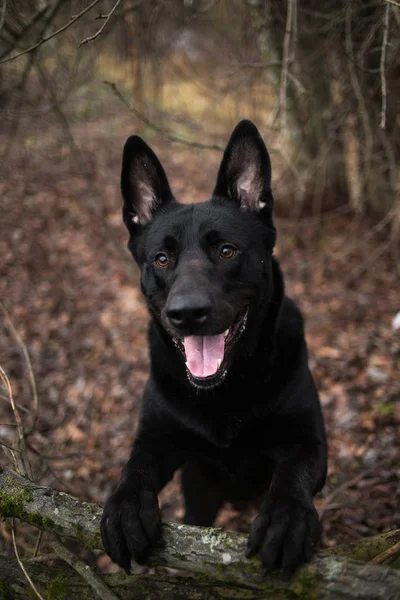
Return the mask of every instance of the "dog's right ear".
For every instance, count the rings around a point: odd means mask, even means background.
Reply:
[[[146,143],[139,136],[130,136],[126,142],[123,150],[121,180],[121,190],[124,202],[123,213],[123,219],[130,233],[138,226],[143,226],[150,222],[158,207],[174,199],[164,170],[156,155]]]

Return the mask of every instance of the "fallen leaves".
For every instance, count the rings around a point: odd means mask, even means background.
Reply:
[[[56,146],[42,147],[39,155],[23,156],[2,177],[2,233],[0,241],[0,291],[15,325],[30,352],[40,400],[40,416],[37,429],[30,441],[35,451],[32,458],[36,478],[42,483],[66,487],[80,498],[103,502],[118,481],[119,472],[128,455],[137,420],[138,409],[148,373],[147,312],[139,287],[137,268],[122,258],[127,237],[121,221],[118,185],[120,153],[127,124],[121,124],[121,133],[111,140],[93,123],[78,137],[86,153],[96,152],[92,173],[101,206],[102,221],[89,210],[87,197],[93,197],[93,184],[74,172]],[[347,275],[362,263],[380,240],[370,236],[363,246],[364,233],[372,228],[367,219],[361,220],[349,241],[347,217],[339,216],[325,222],[322,229],[310,231],[305,227],[286,232],[284,220],[278,223],[279,239],[278,252],[289,291],[304,312],[312,369],[320,391],[330,447],[328,484],[317,500],[317,506],[323,506],[324,544],[330,545],[400,526],[400,457],[399,453],[400,387],[399,285],[389,256],[383,255],[350,288],[343,285]],[[162,144],[158,145],[163,162],[182,201],[205,199],[211,191],[219,157]],[[1,363],[11,379],[16,401],[28,412],[33,405],[22,360],[9,335],[4,330],[0,340]],[[177,476],[161,495],[165,519],[182,519],[183,511]],[[218,517],[218,525],[246,532],[255,514],[254,508],[242,514],[228,506]],[[1,401],[2,423],[13,418],[5,402]],[[24,182],[19,175],[22,163],[25,170]]]

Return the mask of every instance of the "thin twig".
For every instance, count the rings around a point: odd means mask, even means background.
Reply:
[[[38,556],[32,557],[28,559],[24,559],[24,562],[27,564],[46,563],[44,562],[59,560],[60,557],[55,553],[46,553]]]
[[[26,475],[32,480],[32,474],[27,451],[23,424],[18,409],[14,401],[10,381],[0,365],[0,377],[7,391],[16,422],[17,426],[18,440],[18,448],[20,455],[20,461],[16,460],[16,466],[22,475]]]
[[[35,585],[25,568],[19,556],[16,542],[15,533],[14,519],[12,519],[11,522],[12,527],[11,528],[13,545],[16,558],[19,565],[27,580],[35,593],[40,600],[44,600],[43,596],[40,593],[37,589]]]
[[[373,469],[371,468],[358,474],[351,479],[346,481],[342,484],[335,488],[324,500],[320,506],[318,510],[319,515],[320,519],[330,507],[332,504],[332,502],[337,495],[351,487],[357,483],[370,474]]]
[[[7,457],[10,458],[10,454],[14,464],[18,466],[18,461],[17,454],[20,454],[20,451],[5,443],[0,441],[0,446],[3,450]],[[15,469],[18,470],[18,469],[19,468]]]
[[[119,600],[112,590],[108,587],[90,567],[58,541],[54,540],[51,544],[57,555],[71,566],[91,587],[98,596],[103,600]]]
[[[13,109],[16,112],[21,109],[25,96],[24,91],[30,72],[35,60],[36,56],[39,51],[39,47],[35,47],[30,52],[29,57],[17,87],[18,93],[15,105]],[[54,20],[58,12],[61,8],[63,4],[63,0],[55,0],[51,7],[49,4],[49,11],[47,15],[44,19],[44,23],[40,30],[39,39],[42,40],[45,36],[51,24]],[[8,159],[6,158],[10,155],[13,144],[16,138],[20,123],[20,119],[14,119],[12,123],[11,130],[9,134],[7,143],[2,154],[3,161]],[[6,61],[0,61],[1,63]]]
[[[400,3],[394,0],[385,0],[385,2],[389,3],[398,7],[400,7]]]
[[[387,465],[387,459],[383,459],[376,464],[359,473],[351,479],[346,481],[342,484],[335,488],[324,500],[319,508],[318,512],[320,517],[329,509],[333,499],[339,494],[347,489],[351,487],[363,479],[371,474],[375,473]]]
[[[1,64],[15,60],[21,56],[29,53],[36,49],[43,44],[56,36],[67,29],[73,24],[94,6],[100,2],[100,0],[94,0],[92,3],[74,17],[67,23],[63,26],[51,34],[43,38],[27,49],[11,57],[1,60],[0,63]]]
[[[114,82],[104,80],[103,82],[110,87],[115,94],[133,114],[148,126],[168,141],[178,143],[195,148],[211,150],[224,151],[224,147],[217,145],[204,144],[196,142],[191,142],[169,134],[152,122],[133,107],[123,95]]]
[[[7,6],[7,0],[3,0],[2,8],[0,18],[0,30],[2,29],[5,21],[5,18]]]
[[[41,544],[44,533],[43,530],[40,530],[39,533],[35,546],[32,556],[32,558],[36,558]]]
[[[79,148],[76,143],[71,131],[68,120],[61,108],[57,98],[57,95],[54,89],[53,82],[48,79],[42,63],[38,62],[36,65],[36,69],[38,76],[43,88],[44,93],[48,92],[49,98],[53,106],[53,109],[59,118],[61,126],[64,131],[70,147],[71,154],[82,176],[87,178],[89,174],[87,170],[86,164]]]
[[[380,127],[385,130],[386,122],[387,98],[387,83],[386,81],[385,70],[386,52],[388,43],[389,21],[390,5],[387,3],[385,7],[385,12],[383,22],[383,34],[381,55],[380,62],[380,71],[381,85],[382,101],[381,116]]]
[[[399,555],[400,555],[400,542],[398,542],[391,547],[381,553],[373,558],[370,562],[375,563],[381,564],[386,562],[389,560],[390,562]]]
[[[19,34],[14,37],[10,44],[0,55],[0,60],[6,56],[18,45],[19,41],[23,39],[31,28],[38,22],[39,22],[46,13],[49,7],[48,2],[45,6],[40,9],[22,29]]]
[[[223,75],[221,75],[220,79],[224,79],[229,78],[236,74],[238,72],[244,69],[250,68],[251,69],[257,69],[261,68],[261,69],[273,67],[278,67],[282,65],[282,61],[274,61],[266,62],[260,61],[262,62],[244,62],[239,64],[236,68],[229,72]]]
[[[288,7],[287,11],[285,32],[283,46],[283,50],[282,65],[280,86],[279,101],[281,116],[281,123],[284,134],[286,130],[287,116],[287,87],[288,73],[291,57],[291,44],[294,8],[296,0],[288,0]]]
[[[80,47],[85,44],[94,40],[100,35],[110,20],[113,14],[121,2],[121,0],[117,0],[117,1],[109,13],[106,19],[103,24],[97,32],[92,36],[86,38],[80,42],[79,47]]]
[[[30,409],[27,408],[19,404],[16,404],[16,405],[21,412],[24,412],[29,414],[31,412]],[[8,404],[9,404],[9,398],[0,393],[0,399]]]
[[[33,409],[32,413],[33,419],[30,429],[26,434],[27,437],[34,431],[37,422],[39,410],[39,401],[34,373],[28,351],[24,342],[14,326],[2,302],[0,300],[0,309],[3,313],[7,328],[8,328],[17,344],[20,348],[25,360],[28,371],[33,398]]]
[[[345,281],[344,284],[346,287],[351,285],[357,280],[359,276],[367,270],[377,261],[392,244],[392,240],[389,239],[376,248],[370,255],[369,258],[362,263],[355,269],[353,270]]]
[[[351,82],[353,87],[354,93],[358,102],[360,115],[365,137],[365,147],[363,173],[363,180],[361,183],[361,187],[363,188],[369,172],[370,167],[373,143],[373,139],[370,121],[364,97],[354,65],[354,57],[351,27],[352,12],[351,11],[351,5],[349,4],[346,10],[345,17],[345,38],[346,52],[349,59],[348,64]]]

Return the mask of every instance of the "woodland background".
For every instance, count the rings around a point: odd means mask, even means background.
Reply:
[[[148,373],[147,314],[138,285],[138,271],[126,251],[127,234],[122,224],[119,180],[121,153],[125,139],[134,132],[145,138],[161,159],[177,199],[185,203],[207,200],[213,188],[222,151],[235,124],[244,117],[256,121],[271,153],[278,234],[277,252],[286,278],[287,290],[304,312],[311,365],[321,396],[330,447],[328,483],[316,500],[324,525],[323,545],[329,546],[400,527],[400,402],[400,322],[399,266],[400,210],[400,7],[396,2],[381,0],[245,0],[67,1],[53,0],[1,0],[0,11],[0,365],[8,377],[25,432],[26,451],[35,481],[69,492],[81,499],[103,503],[115,486],[133,438],[140,399]],[[20,449],[14,415],[5,386],[0,392],[0,466],[18,466]],[[161,495],[164,520],[180,521],[183,513],[178,487],[179,474]],[[217,522],[228,530],[248,531],[254,510],[240,515],[228,505]],[[37,529],[19,525],[17,543],[21,556],[31,556],[37,545]],[[0,552],[14,554],[10,521],[0,523]],[[86,552],[86,560],[106,570],[116,570],[104,554]],[[39,542],[45,549],[46,535]]]

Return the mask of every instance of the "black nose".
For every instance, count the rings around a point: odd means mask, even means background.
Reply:
[[[212,306],[210,300],[206,297],[196,295],[184,294],[186,295],[179,294],[172,297],[169,302],[166,312],[168,318],[173,326],[179,330],[186,331],[195,332],[196,328],[206,323],[211,313]]]

